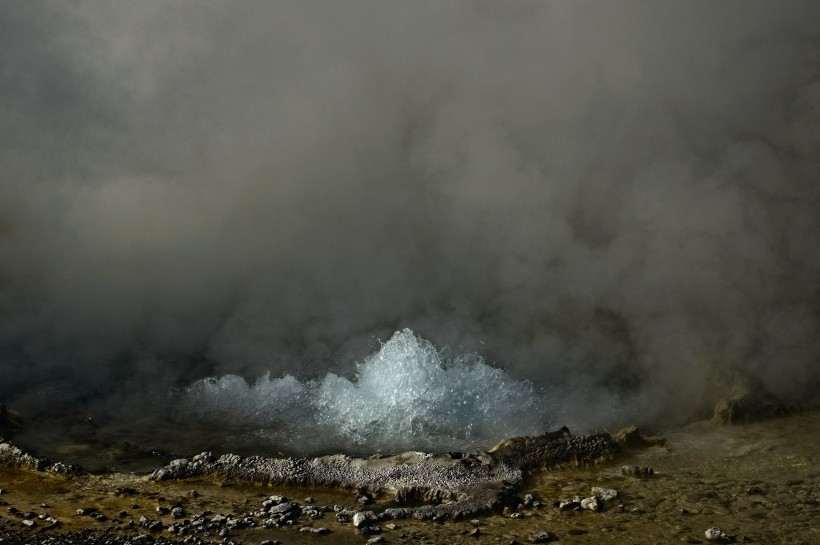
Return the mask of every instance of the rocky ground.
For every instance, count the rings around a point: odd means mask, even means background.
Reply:
[[[81,475],[69,467],[28,460],[23,468],[7,468],[0,470],[0,544],[88,543],[93,544],[180,543],[294,544],[377,543],[633,543],[637,544],[734,542],[820,544],[820,471],[816,464],[820,443],[820,413],[812,413],[726,427],[706,422],[665,433],[663,441],[626,447],[602,465],[585,464],[609,454],[597,448],[609,444],[603,435],[585,441],[562,431],[534,438],[504,441],[492,453],[431,455],[416,453],[368,459],[338,457],[290,462],[288,472],[277,466],[286,462],[252,457],[194,457],[172,463],[148,476],[128,474]],[[476,510],[463,510],[464,505],[477,498]],[[340,482],[343,476],[359,475],[356,482]],[[326,469],[336,464],[335,473]]]

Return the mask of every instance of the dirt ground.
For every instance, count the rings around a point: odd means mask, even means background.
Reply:
[[[820,445],[820,413],[814,412],[750,424],[720,427],[706,422],[664,432],[665,443],[622,452],[612,461],[595,467],[539,472],[528,477],[518,495],[532,494],[541,506],[488,514],[464,521],[426,521],[402,520],[378,522],[383,543],[530,543],[533,533],[546,532],[551,541],[568,544],[615,543],[619,544],[706,543],[705,530],[716,526],[737,542],[769,544],[820,544],[820,467],[816,464]],[[338,523],[332,508],[335,504],[351,509],[363,509],[351,491],[288,489],[200,482],[153,482],[135,474],[116,474],[63,478],[0,468],[0,528],[5,528],[5,543],[89,528],[101,534],[134,537],[141,535],[185,540],[167,531],[174,520],[167,510],[178,504],[189,517],[205,512],[207,520],[217,515],[237,517],[258,509],[264,496],[280,494],[302,504],[328,508],[322,517],[312,520],[304,515],[292,525],[278,528],[248,527],[220,536],[217,531],[196,535],[206,541],[260,545],[265,540],[291,544],[364,544],[377,535],[362,535],[349,523]],[[617,490],[618,497],[604,502],[600,512],[583,509],[560,510],[554,503],[577,496],[589,497],[593,486]],[[141,517],[162,521],[164,530],[151,532],[137,524]],[[653,468],[651,477],[622,473],[624,465]],[[378,511],[392,505],[387,499],[378,498],[367,509]],[[327,528],[330,533],[320,534],[299,530],[304,527]],[[53,527],[40,515],[50,516],[60,522]],[[89,516],[76,513],[83,508],[96,514]]]

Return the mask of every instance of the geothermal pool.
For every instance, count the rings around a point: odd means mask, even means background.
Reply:
[[[412,450],[436,451],[485,449],[505,437],[537,434],[566,424],[581,432],[584,428],[558,395],[488,364],[477,354],[452,355],[406,329],[397,332],[377,350],[359,363],[350,379],[330,373],[319,379],[301,381],[289,375],[274,378],[267,374],[250,381],[236,375],[202,378],[184,387],[146,393],[142,403],[133,391],[123,407],[110,402],[77,407],[66,406],[64,413],[46,406],[26,417],[31,421],[15,439],[17,443],[50,458],[75,462],[93,470],[127,469],[144,462],[207,450],[268,455],[307,455],[338,452],[358,454]]]

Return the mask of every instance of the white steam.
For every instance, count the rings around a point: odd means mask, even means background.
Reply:
[[[182,388],[205,376],[280,377],[244,387],[239,379],[221,379],[216,385],[245,394],[214,397],[214,407],[250,399],[226,413],[288,415],[291,406],[328,419],[352,441],[361,441],[375,427],[388,434],[418,429],[451,436],[472,410],[476,435],[505,430],[470,393],[499,373],[481,365],[420,359],[406,377],[401,356],[356,369],[354,364],[403,327],[458,353],[479,353],[508,377],[490,402],[502,404],[517,380],[529,380],[559,405],[550,415],[522,413],[520,425],[528,429],[584,411],[582,420],[594,428],[615,414],[639,416],[641,424],[682,422],[707,413],[739,376],[757,379],[777,395],[797,400],[817,398],[820,372],[820,2],[796,0],[375,2],[352,0],[119,2],[5,2],[0,19],[0,400],[29,412],[55,391],[129,420],[125,407],[144,405],[144,393]],[[422,397],[445,406],[419,409]]]

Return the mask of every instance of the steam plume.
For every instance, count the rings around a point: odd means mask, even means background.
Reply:
[[[514,376],[566,394],[598,400],[579,410],[591,426],[604,421],[603,407],[618,405],[648,421],[691,418],[730,387],[735,373],[756,378],[778,395],[800,400],[817,392],[820,374],[820,4],[811,1],[637,2],[98,2],[8,2],[0,16],[0,398],[22,397],[44,386],[105,391],[126,383],[187,384],[208,375],[321,377],[328,369],[343,375],[395,331],[407,328],[457,353],[476,351]]]

